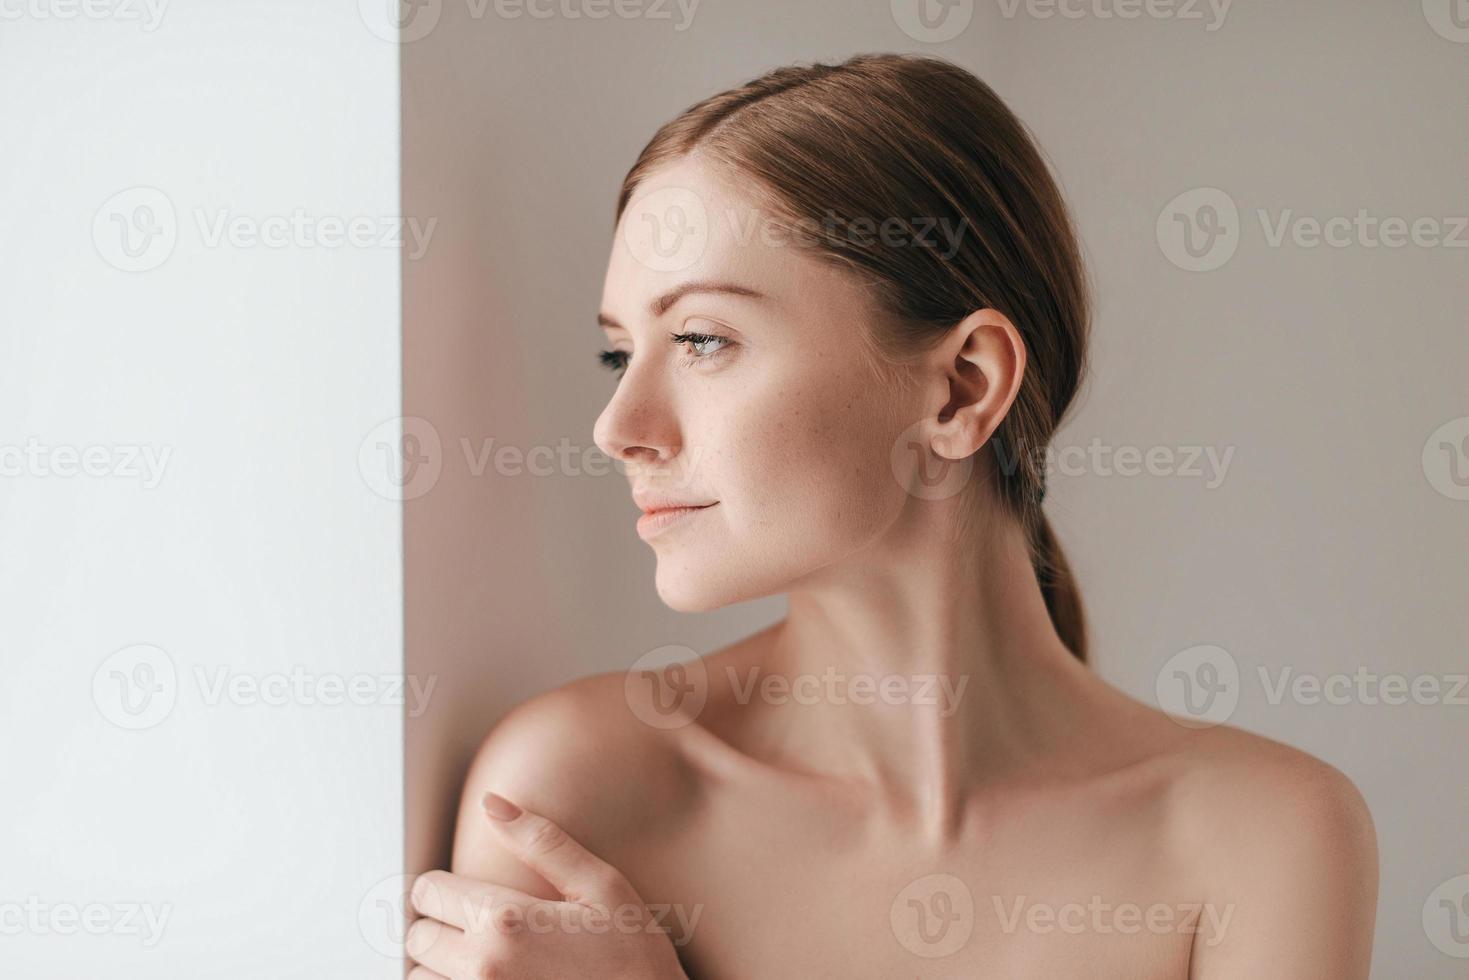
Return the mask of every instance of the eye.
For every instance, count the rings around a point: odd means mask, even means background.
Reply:
[[[668,335],[672,342],[685,348],[690,355],[682,361],[683,366],[689,366],[696,362],[714,360],[735,343],[732,339],[721,335],[695,332],[681,332]],[[630,359],[629,352],[607,349],[598,352],[599,362],[607,369],[616,372],[619,378],[625,373]]]
[[[670,335],[670,339],[676,344],[685,345],[692,355],[690,361],[711,359],[717,355],[723,353],[732,343],[731,339],[720,335],[696,333],[675,333]],[[711,345],[720,345],[711,349]]]
[[[619,378],[625,370],[629,359],[627,352],[615,350],[603,350],[598,353],[600,363],[609,370],[617,372]]]

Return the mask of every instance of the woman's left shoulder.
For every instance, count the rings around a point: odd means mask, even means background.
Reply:
[[[1175,879],[1208,912],[1194,941],[1193,964],[1198,976],[1279,975],[1365,978],[1371,954],[1379,878],[1377,838],[1364,795],[1344,772],[1314,755],[1266,737],[1223,725],[1178,737],[1158,761],[1163,767],[1163,831]]]
[[[1233,968],[1266,963],[1271,949],[1283,954],[1282,962],[1341,962],[1343,971],[1332,975],[1349,976],[1370,955],[1379,877],[1378,845],[1372,818],[1363,794],[1343,771],[1314,755],[1266,737],[1221,724],[1178,740],[1168,754],[1166,829],[1180,877],[1215,913],[1211,921],[1232,923],[1232,938],[1218,937],[1197,952],[1212,962]],[[1328,950],[1320,948],[1328,939],[1338,945]]]
[[[1363,793],[1343,771],[1316,756],[1267,737],[1224,725],[1197,731],[1176,742],[1169,755],[1171,809],[1190,822],[1234,835],[1248,835],[1261,845],[1274,841],[1361,850],[1376,841],[1371,818]]]

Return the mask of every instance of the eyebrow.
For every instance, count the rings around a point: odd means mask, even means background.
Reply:
[[[658,297],[649,304],[649,310],[652,316],[657,317],[661,316],[684,297],[691,294],[700,293],[732,295],[759,300],[769,299],[766,295],[754,289],[734,283],[702,280],[695,280],[680,285]],[[625,330],[617,320],[605,313],[599,313],[597,319],[598,327],[613,327]]]

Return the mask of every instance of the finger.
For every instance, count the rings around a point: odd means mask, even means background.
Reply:
[[[409,927],[404,940],[404,952],[416,963],[444,977],[472,976],[474,968],[474,951],[462,931],[429,918],[416,919]]]
[[[410,893],[411,907],[421,915],[427,916],[471,934],[484,934],[495,927],[496,917],[506,905],[523,909],[540,900],[515,889],[480,881],[441,870],[434,870],[418,875]]]
[[[413,968],[407,976],[407,980],[448,980],[450,979],[425,967],[420,965]]]
[[[634,889],[617,870],[588,851],[557,824],[543,816],[526,810],[492,792],[485,795],[483,805],[503,843],[532,870],[539,874],[569,901],[585,904],[600,902],[611,904],[638,900]]]

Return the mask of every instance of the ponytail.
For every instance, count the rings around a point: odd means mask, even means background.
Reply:
[[[1086,664],[1088,652],[1083,605],[1076,581],[1048,519],[1041,513],[1035,526],[1033,550],[1035,568],[1050,617],[1057,632],[1063,642],[1079,661]]]

